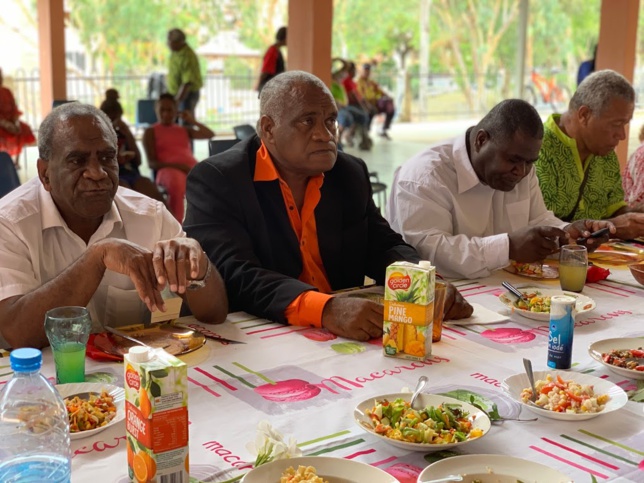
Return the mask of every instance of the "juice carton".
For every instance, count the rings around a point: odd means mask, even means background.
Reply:
[[[424,261],[417,265],[409,262],[397,262],[390,265],[386,270],[383,345],[384,355],[394,357],[413,360],[423,360],[431,354],[433,313],[434,304],[435,268],[428,262]]]
[[[188,410],[187,365],[180,360],[164,351],[138,346],[130,349],[129,353],[124,356],[125,376],[125,406],[128,472],[130,478],[138,483],[157,482],[189,482]]]

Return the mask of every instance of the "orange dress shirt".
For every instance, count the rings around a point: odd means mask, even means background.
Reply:
[[[307,291],[301,294],[286,308],[285,316],[290,325],[321,327],[323,309],[332,296],[328,294],[331,289],[323,264],[319,249],[315,216],[314,211],[321,198],[320,189],[323,183],[324,178],[323,174],[310,178],[307,185],[303,206],[300,213],[297,208],[290,187],[279,175],[267,149],[263,142],[256,155],[256,163],[254,177],[254,182],[271,181],[278,180],[291,225],[298,239],[303,268],[298,280],[316,287],[319,291]]]

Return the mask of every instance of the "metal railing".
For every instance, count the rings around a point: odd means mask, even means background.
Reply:
[[[501,73],[483,78],[470,76],[465,79],[448,74],[433,73],[423,80],[418,74],[410,73],[407,80],[396,71],[374,71],[374,79],[394,97],[398,114],[404,112],[407,121],[420,122],[467,116],[472,117],[479,116],[501,100],[508,97],[514,97],[516,90],[513,79],[506,79]],[[204,85],[197,108],[196,117],[218,132],[232,132],[232,126],[239,124],[254,124],[258,118],[259,104],[254,87],[257,79],[255,75],[231,76],[220,74],[208,74],[204,79]],[[107,88],[117,88],[119,92],[127,123],[135,124],[136,100],[148,98],[150,75],[76,75],[70,74],[67,79],[68,99],[100,106]],[[24,112],[23,119],[36,130],[41,122],[40,107],[40,89],[38,72],[27,73],[20,71],[6,82],[12,88],[20,109]],[[563,73],[557,77],[558,83],[572,87],[569,80],[574,78],[574,73]],[[534,99],[528,99],[538,107],[547,107],[547,102],[538,96]],[[409,87],[409,108],[405,110],[405,84]],[[530,85],[531,81],[528,74],[525,85]],[[426,83],[425,89],[420,89],[421,81]],[[421,91],[425,93],[424,99],[420,99]],[[482,85],[482,92],[477,92]]]

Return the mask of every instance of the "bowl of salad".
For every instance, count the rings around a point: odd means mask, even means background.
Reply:
[[[534,371],[535,386],[538,394],[535,403],[530,401],[532,390],[527,376],[524,372],[516,374],[505,379],[501,386],[504,392],[514,400],[522,404],[531,411],[546,418],[568,421],[579,421],[594,418],[620,409],[628,402],[628,398],[623,389],[607,380],[586,374],[571,371],[549,370],[547,371]]]
[[[491,424],[488,414],[472,405],[446,396],[430,394],[420,394],[415,402],[415,407],[411,408],[409,402],[411,397],[411,393],[394,393],[370,398],[358,404],[354,410],[354,419],[362,429],[389,444],[407,450],[428,452],[437,451],[460,446],[479,439],[489,432]]]
[[[507,307],[513,311],[527,318],[542,321],[549,321],[550,313],[550,301],[552,296],[557,295],[565,295],[570,296],[576,299],[576,309],[577,315],[583,314],[591,311],[596,308],[596,304],[593,299],[582,294],[554,289],[550,289],[532,286],[520,286],[516,288],[526,296],[520,301],[515,295],[508,291],[503,293],[499,296],[499,300]]]

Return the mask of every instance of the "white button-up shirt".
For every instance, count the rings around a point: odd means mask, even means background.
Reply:
[[[49,192],[45,190],[38,178],[34,178],[0,199],[0,300],[30,292],[53,279],[80,257],[90,245],[107,238],[125,239],[151,250],[156,242],[185,235],[181,226],[162,203],[128,189],[119,187],[110,211],[104,216],[101,224],[87,244],[80,237],[70,230],[57,208]],[[100,330],[103,325],[128,325],[142,322],[146,310],[129,277],[107,270],[97,290],[88,305],[94,331]]]
[[[471,164],[465,145],[465,134],[454,139],[432,146],[415,156],[396,170],[392,189],[387,208],[387,217],[393,229],[402,234],[407,242],[417,249],[422,258],[432,261],[440,273],[448,277],[475,278],[488,276],[491,271],[507,266],[509,262],[509,241],[508,234],[529,226],[540,225],[562,227],[568,225],[557,218],[545,206],[534,169],[509,192],[499,191],[481,183]]]

